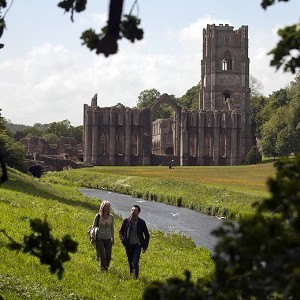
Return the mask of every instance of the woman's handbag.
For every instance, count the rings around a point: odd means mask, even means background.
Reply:
[[[88,229],[88,234],[90,242],[94,247],[96,244],[96,238],[97,232],[99,228],[97,227],[89,226]],[[99,224],[100,213],[99,215],[98,213],[96,224]]]

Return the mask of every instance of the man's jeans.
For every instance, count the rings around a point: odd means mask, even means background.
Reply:
[[[133,244],[135,245],[130,245],[126,247],[126,252],[128,260],[128,262],[130,270],[130,274],[131,274],[136,278],[138,278],[139,274],[139,262],[141,251],[141,245],[139,244]]]

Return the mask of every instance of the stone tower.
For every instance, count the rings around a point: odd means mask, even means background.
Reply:
[[[208,26],[203,31],[203,59],[201,62],[201,84],[199,104],[200,110],[222,111],[221,110],[235,111],[241,114],[241,139],[239,147],[241,157],[244,157],[253,145],[252,140],[251,126],[250,103],[249,72],[248,43],[248,26],[242,26],[237,30],[227,24],[217,26],[214,24]]]

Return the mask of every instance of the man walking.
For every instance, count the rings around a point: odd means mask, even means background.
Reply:
[[[125,247],[128,260],[129,267],[130,269],[130,273],[133,277],[137,279],[139,275],[139,262],[141,251],[145,252],[148,247],[150,237],[147,226],[144,220],[138,217],[141,210],[140,206],[136,205],[133,205],[130,217],[124,219],[121,228],[119,232],[120,238],[122,242]]]

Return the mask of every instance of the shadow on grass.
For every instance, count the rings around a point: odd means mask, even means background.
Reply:
[[[37,189],[34,185],[30,185],[23,182],[18,182],[9,180],[0,186],[3,188],[7,190],[11,190],[13,192],[18,192],[22,193],[36,197],[45,198],[43,199],[49,200],[56,201],[69,206],[78,207],[90,210],[95,211],[99,209],[99,204],[95,204],[78,200],[67,199],[63,197],[53,194],[44,190]]]
[[[274,163],[279,159],[270,158],[269,159],[265,159],[260,162],[260,164]]]

